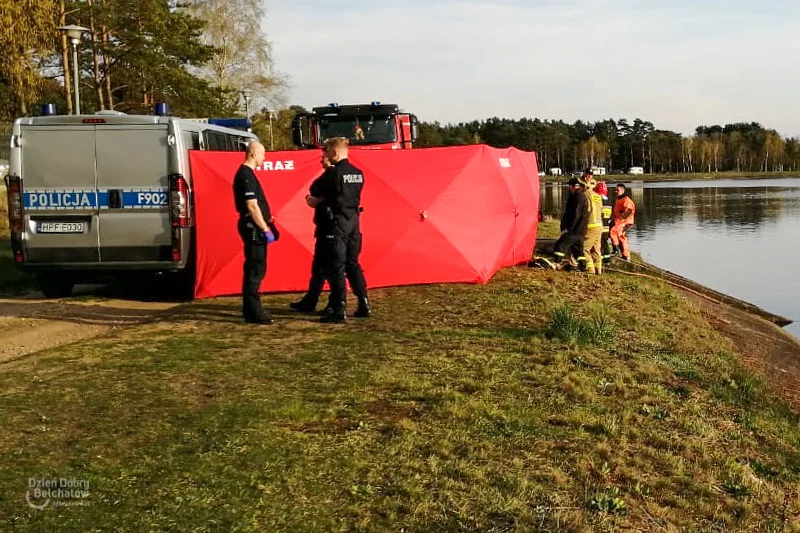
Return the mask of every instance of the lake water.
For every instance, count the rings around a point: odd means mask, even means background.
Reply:
[[[636,223],[629,234],[633,251],[640,253],[645,261],[795,321],[785,329],[800,338],[800,178],[781,179],[721,180],[668,182],[631,185],[632,196],[637,206]],[[568,191],[564,186],[542,186],[542,208],[544,213],[559,217]]]

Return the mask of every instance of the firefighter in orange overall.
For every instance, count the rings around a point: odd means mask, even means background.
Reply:
[[[633,201],[629,196],[625,185],[620,183],[616,187],[616,199],[613,211],[612,220],[612,224],[609,235],[613,246],[614,254],[620,252],[622,260],[630,261],[630,251],[627,236],[627,231],[634,224],[635,205]]]

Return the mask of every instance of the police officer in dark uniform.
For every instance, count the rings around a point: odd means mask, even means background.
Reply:
[[[328,266],[328,278],[331,285],[331,294],[330,311],[321,320],[325,322],[344,322],[346,318],[346,296],[345,273],[350,280],[353,291],[359,301],[354,317],[368,317],[371,313],[367,292],[366,281],[358,259],[361,249],[362,236],[360,231],[361,193],[364,183],[364,173],[348,161],[348,139],[340,138],[327,139],[325,154],[334,166],[325,175],[321,198],[310,198],[308,202],[313,208],[321,204],[330,207],[333,217],[333,241],[332,256]]]
[[[331,263],[334,238],[334,221],[331,208],[323,202],[319,201],[323,194],[323,188],[327,179],[335,179],[327,174],[333,170],[333,166],[323,152],[321,163],[325,171],[322,175],[313,181],[310,187],[307,202],[314,208],[315,244],[308,290],[301,300],[290,304],[291,308],[301,312],[311,312],[315,310],[326,280]]]
[[[262,309],[259,292],[259,288],[267,270],[267,245],[279,237],[265,194],[253,171],[264,162],[265,146],[255,141],[248,145],[246,158],[234,177],[233,185],[234,199],[239,216],[238,231],[243,242],[245,258],[243,272],[243,316],[246,323],[263,324],[270,324],[274,321],[269,314]]]

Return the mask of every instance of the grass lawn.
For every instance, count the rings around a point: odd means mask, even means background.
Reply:
[[[521,268],[504,270],[487,286],[438,285],[373,291],[376,317],[327,328],[307,317],[281,312],[292,296],[264,297],[281,321],[270,327],[247,326],[238,320],[238,299],[203,300],[180,307],[171,319],[0,365],[0,509],[0,531],[31,532],[403,531],[407,532],[470,531],[800,531],[797,488],[800,481],[800,419],[737,362],[731,347],[709,327],[701,313],[661,284],[609,274],[601,278]],[[73,478],[89,481],[88,506],[32,508],[24,501],[29,478]]]

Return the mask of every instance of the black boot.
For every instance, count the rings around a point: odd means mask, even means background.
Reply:
[[[304,298],[296,302],[289,303],[290,308],[300,312],[307,313],[312,313],[316,308],[316,302],[312,302]]]
[[[358,298],[358,307],[353,316],[360,318],[366,318],[372,315],[370,304],[367,297]]]
[[[249,316],[244,319],[246,323],[252,324],[269,325],[274,323],[274,319],[270,315],[266,313],[262,313],[262,314],[254,316]]]
[[[346,313],[345,302],[341,302],[337,309],[331,308],[326,309],[326,314],[320,320],[321,323],[344,323],[346,320]],[[330,309],[329,313],[328,309]]]
[[[332,313],[333,312],[333,308],[331,299],[329,298],[326,305],[324,309],[318,312],[319,317],[320,316],[326,316]]]

